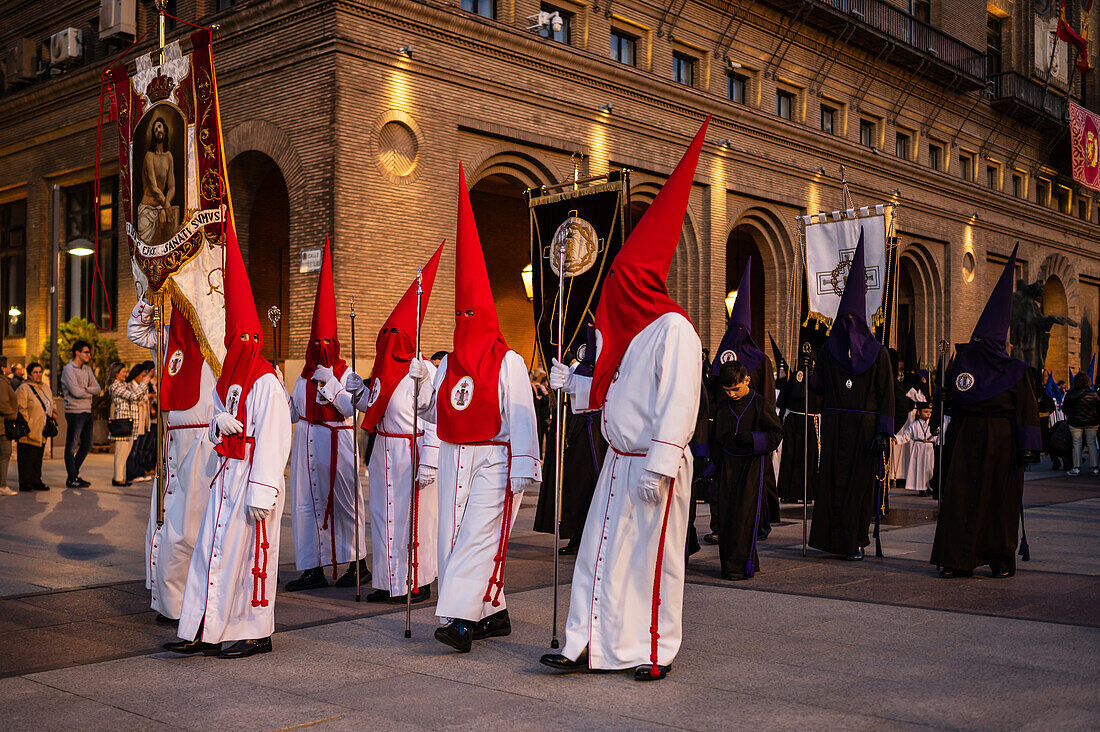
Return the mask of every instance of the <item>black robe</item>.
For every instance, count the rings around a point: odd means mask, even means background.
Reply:
[[[561,507],[560,538],[579,541],[607,448],[599,422],[600,412],[573,414],[567,405]],[[555,453],[555,425],[553,419],[546,438],[546,458],[543,464],[544,481],[540,490],[533,528],[536,532],[554,533],[554,490],[556,466]]]
[[[809,409],[807,413],[805,380],[799,381],[802,371],[797,371],[787,379],[781,394],[781,403],[783,431],[783,444],[777,488],[779,499],[790,502],[803,500],[804,487],[803,482],[804,442],[807,448],[805,464],[809,466],[805,489],[808,501],[813,501],[816,491],[819,452],[818,445],[818,422],[821,411],[821,397],[811,390],[809,396]],[[805,414],[812,415],[807,421]],[[808,435],[808,444],[803,438]]]
[[[771,471],[771,454],[782,440],[782,429],[772,405],[757,392],[751,391],[739,400],[724,398],[715,407],[714,437],[711,452],[718,470],[717,483],[718,525],[720,570],[723,575],[730,572],[743,573],[751,577],[759,565],[757,550],[757,534],[764,519],[765,475]],[[738,444],[734,437],[740,434],[751,438],[751,446]]]
[[[875,514],[878,480],[884,473],[884,452],[874,447],[876,434],[893,435],[895,407],[892,368],[886,348],[881,348],[875,362],[862,374],[850,375],[840,370],[826,352],[811,376],[810,387],[822,396],[821,451],[819,475],[809,539],[809,546],[832,554],[850,555],[869,544],[868,528]]]
[[[1021,451],[1037,450],[1040,443],[1039,421],[1032,376],[1028,370],[1015,386],[977,404],[952,406],[948,412],[952,418],[945,439],[943,493],[930,562],[936,566],[966,571],[990,563],[997,563],[1014,572],[1024,473]]]

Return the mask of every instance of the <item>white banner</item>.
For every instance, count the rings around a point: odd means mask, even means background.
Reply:
[[[807,262],[807,283],[810,317],[830,325],[836,314],[847,279],[848,270],[862,230],[864,237],[865,264],[867,280],[867,322],[872,325],[880,321],[886,297],[887,266],[886,247],[886,222],[885,205],[803,217]]]

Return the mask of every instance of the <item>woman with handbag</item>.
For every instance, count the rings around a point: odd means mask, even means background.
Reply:
[[[110,401],[110,418],[108,424],[110,438],[114,444],[114,473],[112,486],[122,487],[132,485],[127,479],[126,470],[127,461],[134,443],[137,424],[140,418],[140,412],[147,396],[147,375],[142,375],[133,381],[128,380],[123,362],[115,362],[108,369],[108,394]]]
[[[30,432],[18,440],[17,451],[19,482],[21,491],[44,491],[50,489],[41,480],[42,466],[45,441],[58,435],[57,416],[49,389],[43,382],[43,369],[39,363],[31,363],[25,368],[29,379],[23,383],[16,392],[19,413],[26,421]]]
[[[125,379],[131,387],[138,387],[142,389],[143,398],[133,411],[133,445],[126,462],[125,480],[130,483],[148,481],[152,479],[151,467],[155,467],[156,443],[156,432],[152,429],[151,414],[153,364],[150,360],[133,365]]]

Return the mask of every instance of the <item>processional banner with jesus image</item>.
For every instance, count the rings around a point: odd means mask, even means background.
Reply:
[[[847,279],[847,274],[861,234],[864,238],[864,249],[867,284],[867,322],[873,328],[881,324],[886,310],[889,279],[886,245],[886,205],[874,206],[802,217],[806,248],[806,282],[809,306],[809,318],[830,327],[836,314]]]
[[[225,170],[217,92],[212,55],[212,32],[204,28],[190,35],[192,52],[184,56],[177,41],[164,48],[163,63],[154,66],[149,54],[138,58],[132,75],[123,62],[109,71],[113,110],[118,122],[120,200],[126,219],[126,234],[138,296],[148,293],[172,301],[173,317],[182,316],[189,320],[204,358],[217,375],[224,355],[224,298],[221,283],[224,239],[232,222],[229,190]]]

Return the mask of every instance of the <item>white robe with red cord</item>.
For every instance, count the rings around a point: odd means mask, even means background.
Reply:
[[[283,475],[291,449],[290,412],[285,388],[274,374],[266,373],[253,384],[246,398],[247,421],[245,428],[249,440],[245,459],[226,458],[216,454],[218,464],[188,575],[178,633],[183,640],[193,640],[203,621],[202,641],[210,643],[265,638],[274,632],[274,608],[279,560],[280,528],[285,496]],[[259,524],[248,517],[247,506],[271,509],[271,515]],[[207,436],[212,444],[221,441],[212,418]],[[214,397],[214,416],[225,410],[215,390]],[[257,526],[268,547],[257,550]],[[266,580],[254,575],[254,569],[267,572]]]
[[[929,421],[918,418],[906,426],[896,437],[897,444],[907,446],[909,451],[905,478],[906,482],[905,489],[913,491],[931,490],[930,482],[935,468],[935,446],[938,438],[932,433]]]
[[[344,388],[350,368],[338,379],[334,377],[318,388],[318,394],[346,418],[339,421],[314,424],[305,421],[307,392],[307,380],[301,377],[297,379],[290,400],[291,419],[295,424],[291,457],[290,486],[296,569],[303,570],[332,565],[334,542],[336,563],[347,563],[366,556],[367,548],[365,531],[366,513],[365,491],[359,490],[359,555],[355,555],[355,505],[358,453],[354,438],[351,395]],[[336,441],[336,468],[333,482],[331,469],[334,437]],[[330,497],[332,501],[332,514],[328,513]]]
[[[369,481],[373,587],[389,592],[391,596],[405,595],[408,578],[408,550],[413,471],[411,449],[414,380],[406,374],[397,384],[376,427],[376,437],[369,463]],[[418,490],[416,544],[414,551],[414,587],[430,585],[437,577],[438,485],[433,484]],[[423,417],[417,420],[419,461],[424,466],[437,467],[439,442],[434,424]],[[423,411],[430,405],[435,367],[429,364],[429,377],[422,382],[417,407]],[[366,412],[368,392],[362,396],[358,406]]]
[[[189,566],[209,496],[210,484],[217,466],[213,446],[207,439],[207,432],[213,413],[212,395],[217,379],[205,360],[201,370],[199,398],[194,406],[185,410],[168,410],[164,411],[166,428],[164,452],[167,469],[163,525],[157,526],[157,480],[153,482],[145,546],[146,566],[146,587],[151,590],[151,608],[168,618],[179,619]],[[156,332],[153,323],[153,306],[141,301],[132,314],[127,326],[128,339],[136,345],[150,349],[156,358]],[[167,340],[167,328],[163,337]]]
[[[439,582],[436,616],[476,621],[507,608],[502,586],[493,582],[501,576],[496,559],[503,539],[505,548],[522,500],[522,492],[510,497],[510,478],[527,478],[538,482],[542,481],[540,449],[530,377],[522,357],[514,351],[508,351],[503,358],[498,379],[498,393],[502,419],[500,431],[490,441],[504,444],[456,444],[440,441],[438,475],[438,560]],[[446,374],[447,362],[445,357],[437,370],[433,384],[434,391],[426,416],[429,421],[436,422],[436,401]],[[505,516],[505,508],[510,502],[511,511]]]
[[[667,666],[675,657],[681,644],[686,535],[691,496],[692,460],[689,444],[695,429],[701,383],[701,342],[691,322],[676,312],[659,317],[635,336],[625,351],[617,375],[608,390],[601,417],[602,431],[610,447],[595,489],[575,563],[563,654],[574,661],[587,647],[591,669],[626,669],[652,663],[654,638],[651,632],[656,607],[657,663]],[[645,469],[673,479],[657,504],[644,503],[633,496],[630,486],[641,479]],[[592,379],[574,375],[571,389],[575,411],[585,411]]]

